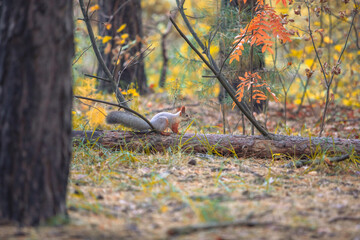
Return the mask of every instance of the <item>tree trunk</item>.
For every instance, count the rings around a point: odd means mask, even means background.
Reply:
[[[112,40],[107,44],[111,44],[111,49],[109,53],[105,55],[104,50],[105,46],[100,46],[101,53],[109,69],[113,70],[117,57],[116,51],[111,51],[118,47],[116,44],[114,39],[116,35],[121,35],[125,33],[129,34],[127,43],[134,40],[142,39],[143,35],[140,0],[99,0],[100,9],[98,14],[99,16],[99,35],[104,36],[111,36]],[[147,82],[142,54],[139,60],[138,58],[138,63],[125,69],[121,75],[120,88],[127,89],[129,84],[134,83],[136,87],[142,95],[148,91]],[[124,63],[132,57],[141,52],[142,48],[142,41],[138,41],[128,52],[130,54],[121,58],[120,63],[116,66],[114,77],[118,79],[118,72],[124,69]],[[99,89],[112,92],[112,85],[102,80],[99,85]],[[101,77],[106,77],[100,65],[96,74]],[[116,30],[124,24],[126,24],[126,28],[118,34]],[[104,23],[108,23],[112,24],[111,30],[106,29]]]
[[[77,131],[73,131],[73,138],[78,141],[91,140],[105,147],[117,149],[127,149],[142,152],[163,152],[167,149],[180,149],[189,153],[209,153],[207,154],[219,153],[225,156],[249,157],[268,158],[272,159],[272,154],[280,153],[286,156],[310,156],[315,151],[317,146],[320,145],[322,150],[327,150],[334,153],[334,145],[337,153],[350,153],[353,147],[357,154],[360,154],[360,140],[356,140],[323,138],[312,137],[310,143],[309,138],[290,136],[276,136],[277,140],[269,140],[261,136],[227,135],[223,135],[209,134],[205,135],[201,134],[186,134],[182,136],[174,134],[168,136],[152,133],[145,134],[141,133],[109,131],[91,131],[87,132]]]
[[[221,23],[219,31],[225,33],[221,36],[226,36],[234,29],[242,28],[246,28],[244,22],[250,22],[252,13],[251,12],[252,6],[255,6],[257,0],[250,0],[245,3],[242,1],[221,0],[221,12],[220,17]],[[239,63],[235,61],[230,67],[225,65],[224,72],[229,72],[225,75],[229,75],[228,79],[232,79],[231,83],[235,90],[239,83],[238,76],[244,76],[245,72],[257,72],[261,70],[265,67],[265,60],[264,55],[261,51],[262,45],[253,47],[253,55],[250,50],[248,51],[244,51]],[[219,42],[220,48],[219,60],[221,64],[229,52],[229,46],[233,46],[234,37],[239,33],[235,33],[234,35],[228,38],[222,37]],[[254,102],[253,107],[249,107],[258,113],[262,112],[265,102],[260,100],[261,104]],[[222,102],[226,95],[225,89],[222,86],[218,96],[219,101]],[[239,14],[234,14],[236,10]],[[247,96],[248,100],[251,96]]]
[[[40,0],[35,1],[21,0],[7,0],[1,1],[0,26],[0,218],[20,223],[20,225],[37,225],[56,215],[66,216],[66,198],[67,182],[71,157],[71,125],[72,81],[71,62],[73,55],[73,22],[72,1]]]

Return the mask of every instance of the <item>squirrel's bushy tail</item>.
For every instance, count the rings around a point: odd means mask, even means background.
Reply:
[[[109,124],[120,124],[126,127],[141,131],[150,129],[149,125],[143,120],[140,118],[132,114],[127,112],[114,111],[109,113],[106,117],[106,122]]]

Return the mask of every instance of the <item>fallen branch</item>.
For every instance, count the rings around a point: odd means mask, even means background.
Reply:
[[[185,235],[200,231],[204,231],[206,230],[223,228],[232,227],[237,227],[241,226],[250,227],[261,227],[273,225],[276,223],[272,222],[260,222],[245,220],[239,220],[237,221],[226,222],[212,223],[208,223],[195,225],[191,225],[183,227],[178,227],[170,228],[166,233],[170,236],[174,236]]]
[[[350,139],[312,137],[312,139],[295,136],[284,136],[276,135],[276,140],[271,140],[261,136],[202,134],[192,134],[188,133],[181,135],[171,134],[169,137],[154,133],[141,133],[118,131],[90,131],[86,132],[78,131],[73,131],[73,140],[85,142],[88,140],[108,148],[119,149],[124,149],[141,152],[150,152],[154,153],[167,151],[168,149],[179,150],[189,153],[195,153],[216,154],[224,156],[247,157],[272,158],[274,154],[280,154],[284,156],[294,156],[299,157],[310,156],[319,147],[328,153],[347,154],[353,151],[355,155],[360,155],[360,140]]]
[[[343,216],[342,216],[340,217],[336,217],[329,220],[328,223],[333,223],[339,221],[352,221],[359,222],[360,224],[360,217]]]
[[[347,154],[344,155],[330,158],[322,159],[317,159],[313,160],[309,159],[303,159],[295,162],[291,162],[281,167],[288,168],[299,168],[306,165],[318,165],[324,162],[329,165],[330,165],[333,163],[344,161],[350,158],[351,157]]]

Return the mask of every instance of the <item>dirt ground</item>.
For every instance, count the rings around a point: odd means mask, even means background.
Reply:
[[[131,164],[115,164],[110,167],[113,157],[94,166],[84,163],[72,169],[68,201],[71,221],[69,225],[61,226],[49,226],[32,229],[18,229],[14,227],[2,226],[0,230],[0,239],[355,239],[360,239],[360,173],[359,168],[350,163],[345,162],[333,167],[320,166],[315,169],[308,167],[297,169],[281,168],[285,161],[268,161],[261,159],[228,159],[205,155],[192,156],[179,153],[173,156],[157,155],[153,156],[133,155],[135,161]],[[191,233],[186,232],[186,226],[199,227]],[[222,223],[227,223],[231,226],[218,226]]]
[[[360,240],[360,171],[359,162],[349,160],[330,166],[323,164],[315,166],[305,166],[298,169],[284,168],[283,165],[296,159],[287,160],[227,158],[212,155],[200,154],[188,155],[181,152],[171,152],[152,155],[123,151],[114,151],[91,145],[75,146],[69,184],[68,205],[70,223],[66,225],[53,223],[49,225],[36,228],[19,228],[0,223],[0,239],[184,239],[212,239],[216,240],[245,239],[345,239]],[[276,121],[282,113],[275,112],[268,119],[268,130],[284,133],[288,131],[317,131],[319,123],[307,106],[298,116],[289,111],[288,130],[284,130],[282,121]],[[359,134],[359,125],[352,120],[360,116],[360,110],[343,109],[335,112],[329,121],[325,132],[336,136],[357,138]],[[212,105],[205,110],[201,110],[202,114],[195,114],[197,120],[196,124],[205,126],[206,121],[217,125],[217,130],[209,130],[222,132],[221,117]],[[305,130],[301,130],[299,116],[309,121]],[[226,117],[230,123],[236,124],[236,116],[230,115]],[[197,113],[199,108],[194,106],[188,110]],[[241,128],[236,129],[241,132]]]

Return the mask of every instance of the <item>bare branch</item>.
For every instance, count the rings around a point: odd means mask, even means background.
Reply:
[[[72,66],[77,62],[79,61],[79,60],[88,50],[89,49],[93,46],[91,45],[87,47],[82,51],[82,52],[77,58],[77,59],[73,61]]]
[[[107,82],[112,82],[112,81],[106,78],[96,76],[88,74],[83,74],[88,77],[97,79]]]
[[[109,105],[114,106],[125,109],[127,111],[132,113],[140,118],[146,122],[150,127],[153,131],[158,132],[147,118],[143,116],[139,113],[129,108],[124,106],[125,105],[116,104],[100,100],[90,98],[86,97],[80,96],[75,95],[74,97],[79,99],[83,99],[88,100],[105,104]],[[126,102],[130,101],[132,100],[129,100]]]

